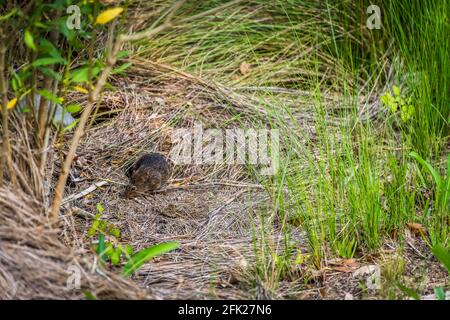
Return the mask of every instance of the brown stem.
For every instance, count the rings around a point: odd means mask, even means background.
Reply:
[[[89,85],[89,97],[88,102],[83,111],[71,142],[68,153],[63,163],[61,171],[55,188],[54,197],[50,212],[50,220],[52,223],[56,223],[58,219],[58,215],[62,199],[65,186],[74,157],[79,144],[84,132],[87,121],[98,98],[117,59],[117,54],[122,44],[117,40],[113,47],[111,40],[109,44],[108,54],[105,67],[102,71],[94,88]],[[114,24],[110,26],[113,28]]]
[[[2,156],[0,164],[1,178],[1,183],[3,183],[4,162],[6,162],[10,178],[14,185],[16,184],[16,179],[14,171],[12,162],[10,141],[9,134],[9,126],[8,128],[9,120],[9,113],[7,107],[8,100],[7,95],[8,85],[7,80],[5,74],[5,57],[7,49],[5,44],[6,40],[3,33],[3,29],[0,28],[0,89],[2,112],[2,142],[3,146],[2,151]]]
[[[36,137],[38,147],[41,148],[43,147],[43,143],[46,125],[47,124],[47,120],[49,101],[48,99],[42,96],[40,96],[40,101],[38,113],[38,126],[37,137]],[[48,92],[51,92],[52,80],[50,77],[46,77],[45,76],[44,81],[43,89]]]

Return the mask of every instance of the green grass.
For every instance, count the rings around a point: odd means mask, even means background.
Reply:
[[[283,233],[284,249],[282,255],[267,239],[274,226],[266,226],[254,231],[254,244],[257,255],[256,282],[263,282],[270,292],[276,289],[280,280],[289,274],[295,257],[295,247],[292,243],[291,231],[298,227],[305,233],[311,256],[311,264],[318,268],[323,267],[325,257],[351,258],[377,252],[388,240],[394,240],[401,252],[406,222],[421,223],[429,231],[424,240],[432,245],[441,244],[448,247],[449,235],[449,198],[439,199],[439,189],[426,168],[409,156],[412,150],[429,162],[444,178],[450,174],[445,168],[449,145],[450,86],[449,45],[449,20],[450,4],[446,1],[423,0],[401,1],[381,1],[382,30],[368,30],[366,26],[368,1],[321,2],[315,1],[270,1],[256,0],[234,5],[210,18],[180,26],[150,42],[141,43],[136,49],[136,54],[175,66],[209,80],[218,82],[259,99],[258,107],[267,115],[254,115],[252,127],[270,127],[280,129],[283,149],[279,173],[274,177],[264,178],[251,171],[272,193],[273,206],[277,208]],[[405,121],[382,105],[378,117],[363,121],[357,101],[358,95],[378,97],[394,83],[403,85],[402,91],[412,98],[414,112],[411,120]],[[206,1],[200,5],[190,1],[191,14],[219,5],[220,1]],[[251,64],[251,72],[242,76],[238,69],[242,61]],[[281,93],[272,87],[295,90],[301,93]],[[271,215],[269,211],[260,213],[262,221]],[[338,102],[332,103],[329,97],[336,97]],[[308,125],[301,121],[306,116]]]

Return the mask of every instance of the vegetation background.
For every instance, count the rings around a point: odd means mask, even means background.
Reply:
[[[2,155],[0,165],[0,220],[4,230],[0,232],[0,282],[6,298],[67,297],[80,298],[190,297],[187,292],[194,292],[194,297],[249,298],[418,298],[429,295],[443,300],[448,289],[450,212],[450,157],[449,153],[450,79],[450,3],[444,0],[380,1],[216,1],[60,1],[0,1],[0,89],[2,112]],[[100,176],[104,183],[124,179],[120,174],[143,149],[165,150],[171,129],[192,126],[195,121],[214,127],[268,128],[281,130],[279,170],[275,176],[260,176],[256,167],[177,168],[171,186],[179,189],[177,207],[189,202],[186,212],[194,212],[201,201],[189,198],[190,188],[199,183],[229,185],[224,199],[216,196],[217,186],[207,190],[219,201],[204,209],[201,218],[174,218],[154,222],[156,232],[132,229],[135,214],[145,206],[171,212],[163,194],[125,208],[117,207],[117,188],[102,189],[103,182],[84,192]],[[83,282],[83,290],[61,293],[67,282],[67,265],[77,265],[88,280]],[[367,21],[373,18],[372,4],[380,7],[380,28],[368,29]],[[250,209],[232,187],[244,190],[252,200],[261,198],[257,207]],[[79,8],[79,28],[69,28],[67,23],[78,11],[66,11],[72,4]],[[230,253],[214,256],[227,243],[238,251],[235,266]],[[143,290],[162,276],[166,274],[163,289]],[[88,185],[78,181],[77,173],[93,173]],[[206,264],[209,268],[208,274],[194,275],[192,270]],[[37,272],[43,280],[37,284],[23,272]],[[152,104],[148,113],[139,113],[139,104]],[[134,274],[144,265],[150,266],[145,276]],[[212,219],[226,208],[230,209],[218,221]],[[165,102],[154,107],[155,97]],[[176,289],[190,282],[186,291]],[[76,209],[66,204],[75,201]],[[144,264],[163,253],[157,260]]]

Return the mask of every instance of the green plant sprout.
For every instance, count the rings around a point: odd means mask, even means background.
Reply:
[[[412,105],[412,101],[411,97],[406,97],[402,96],[400,88],[395,85],[392,88],[393,96],[390,92],[386,92],[381,96],[381,100],[384,105],[389,108],[389,109],[394,115],[400,110],[400,117],[403,122],[407,122],[411,119],[414,114],[414,106]]]
[[[97,212],[91,226],[88,231],[88,237],[92,238],[98,235],[98,243],[93,246],[94,250],[100,258],[100,261],[109,262],[114,266],[116,266],[126,261],[121,274],[126,277],[131,275],[137,270],[146,262],[155,257],[176,249],[181,245],[177,242],[165,242],[147,247],[135,253],[134,252],[134,248],[129,244],[124,245],[120,243],[121,239],[121,231],[113,224],[101,219],[104,208],[102,204],[98,202],[97,207]]]
[[[112,265],[117,265],[121,262],[121,258],[130,258],[134,251],[130,245],[122,245],[119,243],[121,239],[121,231],[113,224],[101,219],[102,214],[104,210],[102,204],[98,203],[97,206],[97,212],[91,226],[88,231],[88,236],[91,238],[98,236],[98,244],[94,246],[94,249],[100,257],[102,261],[110,261]]]

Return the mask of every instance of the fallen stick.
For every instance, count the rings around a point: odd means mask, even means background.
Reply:
[[[90,193],[94,191],[98,188],[109,183],[108,181],[100,181],[95,183],[86,189],[78,193],[74,194],[71,195],[62,200],[62,204],[66,204],[70,202],[85,196]]]
[[[95,219],[95,215],[91,213],[86,211],[83,209],[77,207],[73,207],[69,209],[71,214],[85,219],[86,220],[93,220]]]

